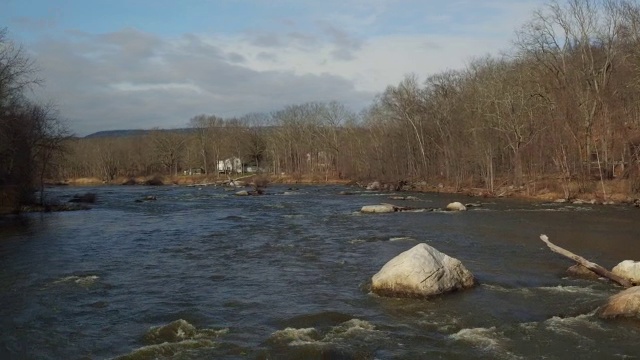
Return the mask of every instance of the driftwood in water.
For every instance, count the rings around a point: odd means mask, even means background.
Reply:
[[[554,244],[549,241],[547,235],[540,235],[540,239],[547,244],[548,247],[554,252],[564,256],[574,261],[597,274],[610,280],[621,285],[626,288],[632,287],[633,285],[629,280],[616,275],[599,265],[595,263],[589,261],[584,258],[573,253]]]

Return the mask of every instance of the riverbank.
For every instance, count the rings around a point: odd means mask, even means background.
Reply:
[[[469,186],[454,186],[443,182],[413,181],[406,181],[401,184],[388,182],[378,182],[379,185],[371,187],[375,190],[390,191],[397,188],[401,191],[413,191],[431,193],[438,193],[461,194],[471,197],[493,198],[497,197],[516,198],[537,201],[575,202],[582,203],[607,204],[626,203],[638,205],[640,196],[631,192],[631,186],[628,179],[617,179],[600,181],[561,183],[553,178],[543,178],[534,181],[530,181],[522,186],[504,185],[495,187],[493,193],[484,188]],[[224,176],[193,175],[195,176],[158,176],[119,178],[107,182],[97,178],[86,178],[70,179],[63,182],[51,182],[52,185],[87,186],[110,185],[177,185],[186,186],[209,185],[226,185],[231,178]],[[356,181],[348,179],[338,179],[324,176],[278,175],[261,175],[251,174],[232,178],[248,184],[257,176],[265,178],[272,184],[303,185],[341,185],[367,188],[374,181]]]

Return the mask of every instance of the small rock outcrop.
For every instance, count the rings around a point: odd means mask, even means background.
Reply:
[[[242,190],[237,192],[234,194],[237,196],[248,196],[250,195],[248,191],[246,190]]]
[[[474,277],[463,265],[460,261],[445,254],[426,244],[422,243],[400,254],[385,264],[379,272],[372,277],[372,292],[383,296],[400,297],[427,297],[472,287],[475,283]]]
[[[640,263],[632,260],[625,260],[617,265],[612,269],[612,273],[621,277],[628,279],[635,284],[640,284]]]
[[[640,318],[640,286],[636,286],[627,289],[617,294],[610,297],[605,305],[598,310],[598,315],[602,318],[631,317],[635,317]]]
[[[369,183],[367,187],[366,186],[366,190],[375,191],[377,191],[381,189],[381,184],[379,181],[376,181]]]
[[[601,277],[599,275],[585,267],[579,264],[575,264],[570,267],[566,271],[568,275],[577,278],[582,279],[593,280],[597,280]]]
[[[158,344],[166,342],[179,342],[193,337],[196,333],[196,329],[193,325],[182,319],[180,319],[165,325],[152,328],[144,335],[144,342],[152,344]]]
[[[393,205],[387,204],[381,204],[377,205],[366,205],[361,208],[361,212],[364,213],[391,213],[396,211],[396,209]]]
[[[458,202],[454,202],[447,205],[446,208],[447,211],[465,211],[468,209],[462,203]]]

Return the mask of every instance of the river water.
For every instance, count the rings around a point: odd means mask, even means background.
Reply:
[[[338,195],[347,188],[336,186],[307,186],[286,194],[287,186],[272,186],[265,197],[237,197],[220,187],[114,187],[49,189],[49,197],[65,201],[76,193],[96,192],[99,201],[86,211],[26,215],[22,220],[4,221],[0,233],[0,358],[5,359],[210,359],[467,359],[570,358],[585,359],[632,358],[640,355],[640,321],[623,320],[603,321],[593,311],[620,288],[606,282],[572,279],[563,274],[571,262],[551,252],[537,237],[544,232],[552,241],[609,268],[626,259],[640,260],[640,210],[626,206],[609,206],[530,203],[515,200],[485,199],[482,207],[462,213],[426,212],[363,215],[357,212],[361,206],[383,202],[416,207],[444,207],[449,201],[477,201],[455,195],[412,193],[419,201],[388,200],[389,193],[357,192],[352,196]],[[369,292],[370,278],[390,259],[422,241],[463,262],[480,283],[473,289],[429,299],[396,299],[379,297]],[[181,319],[176,337],[160,327]],[[134,202],[148,195],[156,195],[157,201]]]

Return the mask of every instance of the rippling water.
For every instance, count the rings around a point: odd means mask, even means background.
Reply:
[[[207,358],[304,359],[547,358],[621,358],[638,355],[639,323],[632,321],[601,321],[592,312],[618,289],[613,284],[565,278],[564,271],[571,263],[548,250],[537,236],[545,232],[551,240],[609,268],[625,259],[640,260],[638,210],[629,207],[555,204],[533,204],[511,200],[491,200],[481,208],[463,213],[404,213],[361,215],[357,212],[363,205],[387,202],[409,206],[443,207],[450,201],[467,199],[450,195],[416,194],[418,201],[388,200],[389,194],[361,193],[341,197],[342,187],[305,187],[285,195],[286,187],[271,187],[263,197],[237,197],[219,187],[115,187],[50,189],[50,196],[65,201],[79,192],[90,191],[98,194],[98,203],[89,211],[29,215],[20,221],[4,222],[0,231],[0,359],[158,358],[194,359]],[[481,283],[475,289],[426,300],[381,298],[368,292],[369,279],[392,257],[422,241],[462,261]],[[187,322],[171,340],[149,341],[152,332],[181,318]],[[134,202],[148,195],[157,195],[157,201]]]

